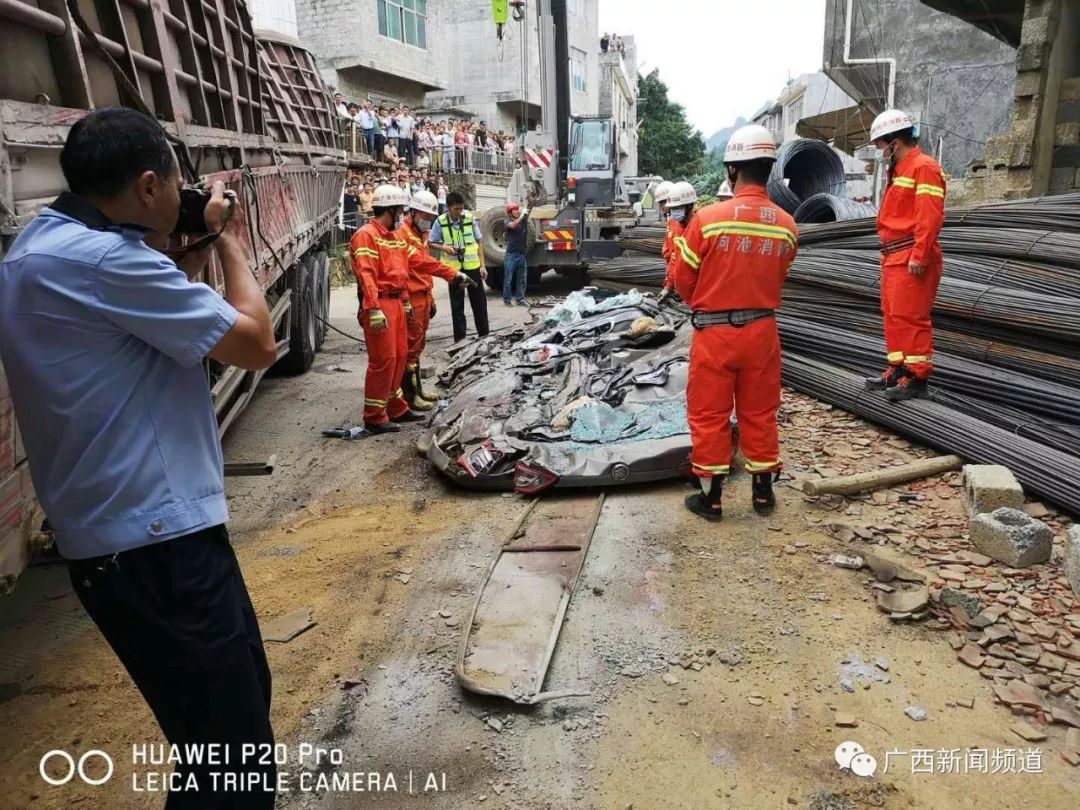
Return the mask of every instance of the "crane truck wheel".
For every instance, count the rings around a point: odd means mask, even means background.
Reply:
[[[312,364],[314,359],[318,320],[315,316],[318,310],[314,262],[309,253],[289,270],[289,287],[291,292],[289,352],[274,367],[276,371],[286,374],[300,374],[306,372]]]
[[[488,286],[501,293],[502,289],[503,273],[502,268],[506,253],[506,239],[505,212],[503,208],[491,208],[481,214],[477,220],[482,234],[482,242],[485,260],[488,268]],[[537,239],[537,225],[532,219],[527,222],[526,243],[526,254],[532,249]]]

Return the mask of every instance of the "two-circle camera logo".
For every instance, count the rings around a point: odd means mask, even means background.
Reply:
[[[43,755],[39,763],[39,772],[43,780],[54,786],[62,786],[71,781],[77,773],[84,783],[93,786],[102,785],[110,779],[114,771],[114,764],[112,758],[104,751],[97,749],[87,750],[76,762],[73,756],[64,750],[54,749]],[[46,766],[54,759],[66,762],[66,773],[62,776],[51,776]],[[92,776],[88,769],[88,763],[98,759],[104,763],[105,771],[104,776]]]
[[[834,757],[841,770],[848,769],[858,776],[866,778],[871,777],[876,773],[878,763],[874,757],[867,753],[861,745],[853,741],[846,741],[838,745],[834,753]]]

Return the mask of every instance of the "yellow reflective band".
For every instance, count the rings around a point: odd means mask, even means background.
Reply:
[[[764,224],[738,221],[726,221],[707,224],[702,229],[703,236],[710,237],[725,234],[753,236],[785,240],[794,247],[798,244],[796,235],[784,227]]]
[[[730,465],[704,465],[694,463],[692,468],[716,474],[724,474],[728,473],[730,469]]]
[[[414,255],[417,253],[417,249],[409,244],[408,249],[408,256],[412,257]]]
[[[388,403],[384,400],[365,398],[364,403],[369,406],[380,407],[385,407]]]
[[[926,184],[918,184],[916,192],[916,196],[925,195],[929,195],[941,198],[945,198],[945,191],[942,187]]]
[[[390,248],[406,248],[406,243],[402,240],[387,240],[376,237],[375,241],[377,245]]]
[[[899,363],[904,360],[904,356],[903,352],[891,352],[887,354],[887,359],[889,363]]]
[[[693,268],[700,269],[701,260],[688,245],[684,237],[680,236],[674,239],[674,243],[678,248],[685,262]]]
[[[401,398],[403,394],[401,387],[392,394],[396,398]]]
[[[354,252],[354,256],[359,256],[363,255],[368,256],[375,258],[378,258],[378,253],[376,250],[368,248],[357,248]]]
[[[779,460],[764,462],[758,462],[747,460],[745,466],[746,471],[751,472],[769,470],[776,467],[780,464]]]
[[[894,177],[891,184],[905,188],[916,188],[916,182],[914,178],[904,177]]]
[[[904,359],[906,363],[913,364],[923,364],[932,362],[932,356],[928,355],[924,356],[906,356]]]

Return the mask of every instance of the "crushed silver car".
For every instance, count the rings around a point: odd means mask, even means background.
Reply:
[[[658,307],[653,297],[633,291],[621,294],[589,289],[571,294],[535,324],[475,341],[458,350],[438,376],[450,395],[433,414],[426,452],[433,465],[457,484],[477,489],[512,490],[531,495],[552,488],[620,485],[678,477],[689,472],[690,437],[686,417],[685,393],[691,328],[682,314]]]

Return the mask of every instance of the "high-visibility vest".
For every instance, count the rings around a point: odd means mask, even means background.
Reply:
[[[473,217],[471,213],[464,212],[459,223],[451,225],[448,213],[441,215],[438,219],[444,243],[455,248],[464,247],[464,262],[459,262],[456,256],[440,253],[439,261],[455,270],[478,270],[481,266],[479,246],[475,238],[473,226]]]

